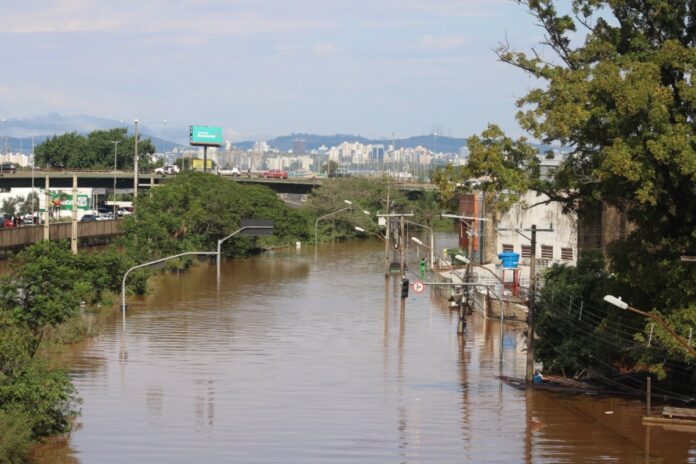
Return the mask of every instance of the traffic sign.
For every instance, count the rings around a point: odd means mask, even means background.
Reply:
[[[417,281],[413,283],[413,290],[417,293],[421,293],[423,292],[425,287],[423,283],[419,281]]]

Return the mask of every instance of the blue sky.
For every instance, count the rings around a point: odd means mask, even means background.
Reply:
[[[431,133],[438,126],[444,134],[463,137],[479,132],[493,121],[515,136],[522,134],[514,118],[514,101],[535,85],[522,71],[498,62],[492,50],[506,38],[515,49],[528,50],[542,38],[542,33],[524,8],[509,0],[117,0],[0,0],[0,118],[24,118],[55,112],[65,115],[81,114],[127,121],[137,118],[149,127],[172,131],[193,124],[221,125],[231,141],[303,132],[324,134],[347,133],[389,138]]]

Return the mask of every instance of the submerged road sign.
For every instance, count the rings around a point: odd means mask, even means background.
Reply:
[[[412,284],[413,290],[417,293],[421,293],[423,292],[425,287],[423,283],[419,281],[417,281]]]

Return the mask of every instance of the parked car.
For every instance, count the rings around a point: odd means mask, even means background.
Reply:
[[[229,176],[238,177],[241,175],[240,170],[236,167],[235,167],[231,169],[218,169],[217,171],[217,175],[222,176]]]
[[[82,222],[90,222],[97,221],[97,215],[93,214],[84,214],[80,220]]]
[[[264,178],[269,178],[286,179],[288,178],[288,174],[286,171],[278,169],[273,169],[265,171],[260,175]]]
[[[12,174],[16,173],[16,166],[14,163],[2,162],[4,163],[0,163],[0,173],[12,173]]]
[[[169,175],[178,174],[180,171],[178,166],[174,165],[167,165],[165,166],[156,168],[154,171],[155,174],[165,175]]]

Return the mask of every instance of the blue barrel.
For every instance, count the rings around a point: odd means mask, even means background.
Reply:
[[[503,268],[517,268],[520,255],[518,253],[506,251],[498,254],[498,258],[502,261]]]

